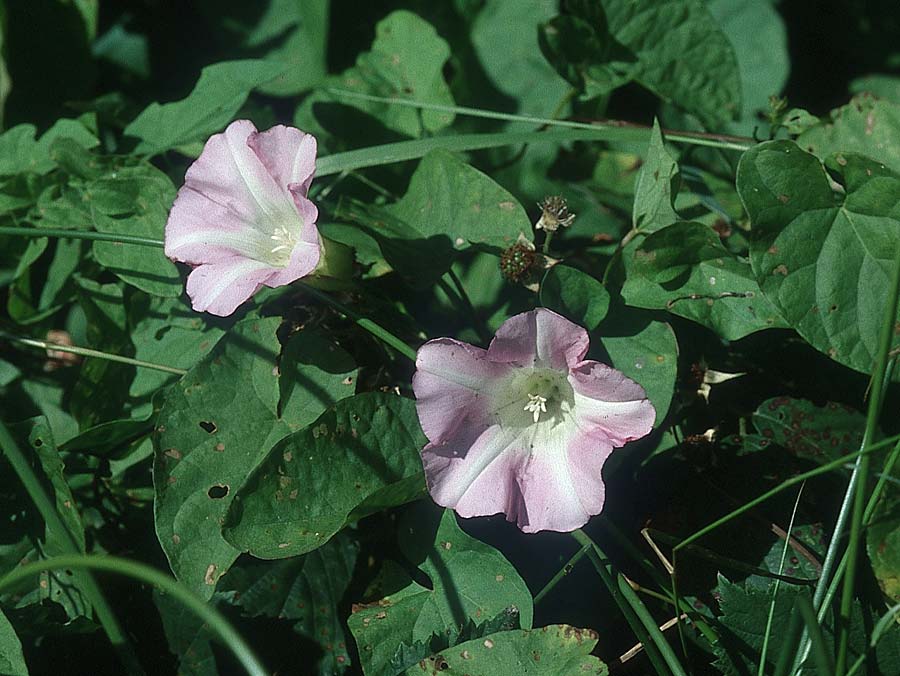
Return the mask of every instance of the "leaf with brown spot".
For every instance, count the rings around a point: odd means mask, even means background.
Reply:
[[[207,577],[207,567],[213,564],[221,577],[240,553],[221,536],[220,525],[236,493],[234,487],[241,486],[266,453],[277,442],[295,429],[313,421],[328,405],[352,392],[352,387],[342,384],[348,373],[337,368],[336,372],[321,369],[312,359],[297,367],[298,375],[289,400],[279,418],[277,408],[280,395],[280,380],[274,369],[281,347],[275,333],[281,320],[273,318],[247,320],[237,323],[212,351],[171,388],[161,410],[155,438],[154,470],[156,533],[177,578],[207,599],[215,590]],[[321,337],[303,331],[290,340],[321,345]],[[226,495],[213,500],[208,493],[211,486],[231,486]],[[183,455],[177,463],[164,452],[174,447]],[[291,346],[290,354],[307,354],[304,350]]]
[[[789,141],[771,141],[754,146],[741,157],[737,174],[737,187],[751,220],[750,263],[761,289],[787,323],[815,348],[848,367],[866,373],[871,372],[890,284],[890,271],[900,245],[900,176],[873,159],[845,152],[840,163],[834,155],[826,161],[829,174],[817,158]],[[786,193],[792,197],[787,203],[778,198]],[[841,192],[832,188],[835,181],[843,186]],[[900,346],[900,340],[894,336],[894,348]]]
[[[382,600],[391,603],[387,611],[377,605],[359,608],[347,621],[360,649],[362,665],[367,676],[395,676],[397,664],[408,665],[404,660],[411,656],[417,658],[414,644],[421,643],[434,646],[433,651],[441,650],[440,645],[431,642],[436,635],[443,637],[444,645],[451,645],[468,624],[474,625],[479,617],[496,618],[512,607],[516,607],[520,626],[531,628],[533,605],[531,594],[513,566],[495,549],[469,536],[460,529],[452,511],[443,509],[438,523],[433,505],[418,504],[407,513],[399,525],[400,547],[407,559],[417,564],[432,582],[433,591],[421,586],[392,564],[389,569],[399,578],[392,587],[399,590]],[[398,643],[406,647],[405,657],[398,654]],[[497,584],[496,575],[503,575],[504,583]],[[449,661],[451,651],[444,651]],[[451,652],[458,656],[456,648]]]

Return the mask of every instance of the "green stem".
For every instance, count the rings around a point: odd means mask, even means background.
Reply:
[[[574,567],[590,549],[590,543],[582,545],[575,553],[564,565],[538,593],[534,598],[534,605],[538,604],[565,576],[569,574]]]
[[[690,604],[676,597],[674,590],[669,588],[666,583],[666,578],[656,569],[651,561],[638,550],[635,546],[620,530],[613,521],[600,515],[599,523],[616,541],[619,546],[639,565],[668,597],[670,602],[676,605],[680,612],[688,615],[693,623],[700,631],[711,645],[718,641],[718,636],[712,628],[696,611]],[[679,634],[681,628],[679,622]],[[671,584],[671,577],[668,582]]]
[[[454,114],[513,122],[521,122],[543,126],[582,130],[602,130],[610,135],[609,140],[622,140],[624,130],[640,130],[644,137],[649,136],[652,127],[616,120],[612,121],[589,123],[504,113],[475,108],[428,103],[399,98],[375,96],[351,91],[329,88],[327,93],[340,97]],[[674,130],[663,130],[667,140],[672,142],[743,151],[748,149],[757,143],[752,138],[728,135]],[[569,99],[568,94],[563,104]]]
[[[164,242],[158,239],[115,233],[104,233],[93,231],[71,230],[59,228],[11,227],[3,226],[0,230],[0,235],[10,235],[30,237],[51,237],[111,242],[156,247],[164,247]]]
[[[679,660],[660,630],[656,622],[632,588],[620,574],[614,575],[612,566],[607,564],[607,557],[595,542],[580,529],[572,532],[572,536],[581,546],[590,545],[589,556],[597,571],[642,644],[656,671],[662,675],[687,676]]]
[[[545,233],[544,240],[542,246],[542,252],[545,256],[549,255],[550,244],[553,237],[553,231],[546,231]]]
[[[860,457],[859,469],[855,486],[847,490],[854,491],[854,500],[847,554],[847,567],[843,581],[840,615],[841,622],[835,671],[836,676],[842,676],[846,673],[850,618],[855,589],[855,582],[864,513],[866,504],[866,484],[869,474],[870,456],[865,454]],[[900,298],[900,246],[897,246],[889,295],[885,307],[878,348],[873,373],[864,439],[871,441],[877,433],[877,425],[881,410],[881,405],[891,346]],[[834,537],[840,536],[835,532]]]
[[[869,499],[864,516],[863,522],[865,526],[869,525],[874,517],[879,500],[895,464],[900,457],[900,442],[897,442],[888,457],[882,471]],[[828,610],[834,597],[847,565],[847,554],[845,551],[828,585],[822,584],[820,588],[826,591],[814,598],[814,607],[818,609],[817,619],[820,624],[824,621]],[[811,642],[809,637],[804,635],[791,672],[796,673],[802,663],[806,660],[811,648]]]
[[[309,285],[299,281],[294,283],[303,288],[311,295],[329,305],[352,320],[362,328],[392,347],[412,361],[416,360],[416,351],[403,341],[372,321],[356,313],[324,293]],[[28,236],[53,236],[68,237],[72,234],[80,236],[84,239],[97,239],[163,248],[164,242],[160,240],[90,232],[72,233],[66,230],[59,230],[28,228],[0,228],[0,234],[12,234]],[[9,340],[30,341],[31,345],[38,347],[50,346],[50,348],[107,359],[113,361],[151,368],[181,375],[186,371],[172,367],[167,367],[82,348],[67,348],[29,339],[21,339],[5,334],[1,335]]]
[[[873,630],[868,649],[859,656],[853,665],[848,671],[847,676],[853,676],[862,666],[871,653],[877,646],[882,636],[890,630],[896,631],[897,616],[900,611],[900,604],[894,604],[880,619]]]
[[[416,351],[405,342],[376,323],[358,314],[337,301],[327,294],[303,282],[294,282],[298,286],[303,288],[306,292],[330,306],[353,321],[359,326],[412,361],[416,362]]]
[[[844,497],[822,568],[822,572],[813,597],[813,605],[818,613],[819,623],[823,622],[847,565],[847,552],[843,553],[837,567],[834,566],[840,547],[841,537],[852,502],[848,487],[855,482],[852,474]],[[880,496],[891,474],[894,465],[900,454],[900,442],[898,442],[887,458],[868,502],[863,519],[864,525],[868,525],[871,521]],[[805,630],[791,670],[795,674],[809,654],[811,645],[808,634]],[[868,441],[864,434],[860,447],[861,450],[867,447]],[[896,359],[892,358],[887,372],[892,371]],[[854,467],[854,476],[859,471],[858,457]]]
[[[188,372],[184,369],[144,361],[83,347],[64,345],[51,342],[17,336],[0,331],[0,339],[6,340],[10,342],[46,350],[54,350],[78,355],[86,357],[91,357],[138,367],[151,369],[177,375],[183,375]]]
[[[110,556],[98,557],[83,555],[65,555],[27,564],[10,572],[0,580],[0,590],[10,586],[39,572],[69,568],[84,568],[121,574],[147,583],[171,595],[200,619],[217,635],[221,642],[237,659],[251,676],[267,676],[268,672],[255,654],[253,650],[218,610],[206,603],[174,580],[150,566],[123,558]]]
[[[60,517],[53,502],[25,456],[3,422],[0,420],[0,445],[9,462],[44,521],[47,529],[56,534],[62,547],[74,555],[81,556],[78,546],[73,536]],[[96,612],[99,621],[128,673],[135,674],[143,674],[144,672],[127,638],[100,588],[91,574],[88,572],[81,576],[81,586]],[[24,579],[37,572],[45,570],[46,560],[24,566],[6,576],[5,580],[10,580],[15,575],[17,580]],[[27,574],[20,572],[28,569]],[[0,589],[5,585],[0,582]]]
[[[790,487],[816,476],[830,472],[845,465],[849,458],[845,456],[798,475],[786,480],[774,488],[735,509],[730,513],[697,531],[674,547],[675,553],[723,525]],[[900,435],[895,435],[891,437],[870,445],[863,450],[855,452],[851,455],[869,454],[899,440]]]
[[[758,668],[757,676],[764,676],[766,660],[771,634],[781,580],[777,578],[775,581],[764,634]],[[805,484],[801,484],[792,512],[788,526],[779,564],[778,572],[779,576],[783,574],[784,566],[790,546],[790,539],[799,505]]]
[[[597,125],[583,125],[588,128],[559,131],[538,131],[464,134],[443,136],[398,142],[327,155],[317,160],[316,176],[320,177],[343,172],[418,159],[435,149],[443,149],[455,152],[460,152],[531,143],[563,143],[573,141],[627,140],[645,143],[650,134],[641,129],[630,129]]]

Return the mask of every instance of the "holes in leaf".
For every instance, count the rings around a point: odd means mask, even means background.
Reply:
[[[222,484],[217,484],[212,486],[208,490],[208,497],[212,499],[221,499],[227,496],[229,492],[229,486]]]
[[[34,447],[38,448],[42,447],[44,442],[43,441],[40,437],[34,439],[33,444]]]
[[[217,426],[213,422],[209,421],[200,421],[199,426],[205,431],[210,434],[214,434],[217,430]]]

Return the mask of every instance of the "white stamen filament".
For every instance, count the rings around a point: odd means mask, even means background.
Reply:
[[[546,404],[547,400],[544,396],[528,394],[529,401],[522,410],[532,412],[534,422],[537,423],[539,419],[540,413],[547,411]]]
[[[281,254],[278,258],[284,258],[284,252],[290,253],[294,248],[296,242],[292,233],[286,227],[276,227],[270,238],[276,245],[269,252],[273,254]]]

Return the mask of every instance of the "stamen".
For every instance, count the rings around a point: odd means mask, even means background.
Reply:
[[[276,245],[270,251],[271,254],[279,254],[279,258],[284,258],[284,253],[290,253],[294,248],[296,242],[291,232],[286,227],[276,227],[270,238]]]
[[[539,419],[540,413],[547,411],[546,404],[547,400],[544,396],[528,394],[529,401],[525,406],[523,410],[525,411],[532,412],[533,416],[533,420],[536,424]]]

